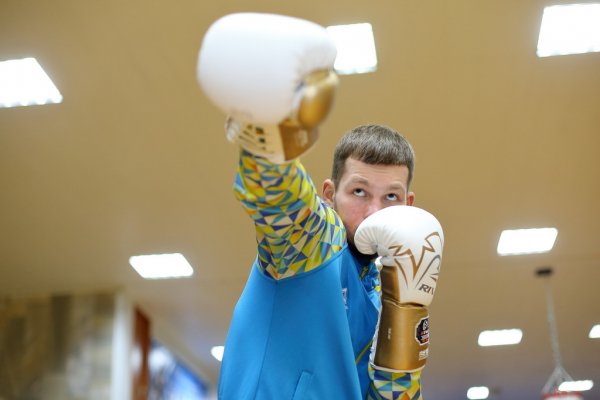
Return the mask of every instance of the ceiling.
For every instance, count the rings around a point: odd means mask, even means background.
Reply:
[[[6,0],[0,3],[0,60],[35,56],[65,97],[61,104],[0,109],[0,296],[121,288],[151,316],[156,330],[173,337],[185,359],[211,382],[217,382],[219,364],[210,354],[210,347],[224,343],[234,306],[242,290],[255,256],[254,229],[231,192],[238,154],[223,135],[224,116],[204,97],[195,80],[196,58],[204,32],[219,16],[240,11],[270,12],[301,17],[325,25],[364,22],[372,23],[380,65],[375,73],[342,76],[336,104],[323,128],[319,144],[303,161],[318,189],[329,174],[333,148],[344,132],[363,123],[390,125],[408,138],[416,151],[415,204],[437,215],[445,231],[446,245],[438,290],[431,308],[431,355],[423,374],[425,400],[464,399],[470,386],[489,386],[496,400],[541,399],[540,391],[554,368],[545,313],[544,282],[533,273],[541,266],[553,266],[552,283],[563,365],[575,379],[593,379],[596,383],[585,399],[600,399],[600,339],[588,339],[588,331],[600,321],[600,53],[540,58],[535,53],[542,13],[549,0],[377,1],[190,1],[77,1],[27,2]],[[505,257],[495,254],[502,229],[555,227],[560,231],[553,251],[545,254]],[[127,264],[130,255],[182,252],[196,271],[189,279],[145,281]],[[477,336],[484,329],[521,328],[525,335],[517,346],[478,347]]]

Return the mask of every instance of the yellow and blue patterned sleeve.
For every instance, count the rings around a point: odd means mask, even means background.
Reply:
[[[255,223],[258,246],[258,265],[262,272],[275,279],[281,279],[309,271],[321,265],[344,246],[346,239],[346,234],[342,223],[337,214],[320,199],[313,184],[301,163],[297,160],[287,164],[276,165],[263,158],[253,156],[242,149],[234,190],[235,194]]]
[[[366,400],[422,400],[421,389],[421,371],[410,373],[397,373],[375,370],[369,365],[368,370],[371,384],[367,392]]]

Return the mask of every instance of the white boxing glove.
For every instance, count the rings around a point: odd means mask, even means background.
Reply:
[[[441,263],[443,245],[444,241],[442,227],[434,216],[422,209],[411,206],[391,206],[383,209],[371,215],[362,222],[357,229],[354,240],[357,249],[364,254],[377,254],[381,257],[380,262],[383,266],[395,268],[398,272],[398,285],[400,292],[397,300],[401,303],[414,303],[426,306],[431,303],[435,290]]]
[[[441,226],[434,216],[420,208],[409,206],[393,206],[381,210],[368,217],[360,224],[355,233],[354,242],[358,250],[364,254],[379,254],[382,267],[380,274],[381,290],[381,312],[371,354],[371,364],[377,369],[393,372],[415,372],[424,367],[428,354],[429,332],[429,318],[427,308],[432,300],[438,280],[441,263],[444,238]]]
[[[338,79],[332,68],[337,54],[335,45],[323,26],[301,19],[273,14],[238,13],[225,16],[213,23],[204,37],[198,60],[197,77],[200,85],[209,99],[230,117],[226,126],[229,139],[240,144],[249,151],[277,162],[286,162],[306,152],[316,141],[318,133],[316,128],[326,117],[331,107]]]

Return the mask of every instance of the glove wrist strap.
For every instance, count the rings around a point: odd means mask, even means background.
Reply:
[[[228,140],[233,143],[237,143],[246,150],[254,155],[265,158],[276,164],[281,164],[289,162],[301,156],[310,150],[314,145],[318,138],[318,129],[302,129],[295,123],[288,119],[277,125],[266,125],[263,127],[259,127],[252,124],[242,122],[229,117],[226,122],[225,128]]]
[[[402,304],[392,299],[382,296],[382,300],[380,318],[375,338],[371,360],[374,368],[391,372],[412,372],[420,370],[424,367],[428,355],[429,333],[429,319],[427,307],[413,304]]]

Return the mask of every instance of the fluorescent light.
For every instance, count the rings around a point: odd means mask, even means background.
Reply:
[[[374,38],[371,24],[366,23],[331,26],[326,28],[337,47],[337,57],[334,64],[335,71],[341,74],[351,74],[371,72],[377,70],[377,59]]]
[[[133,268],[143,277],[147,279],[170,278],[191,276],[193,273],[193,269],[183,255],[178,253],[173,254],[151,255],[132,256],[129,261]]]
[[[595,325],[591,330],[589,334],[589,338],[600,338],[600,325]]]
[[[472,400],[480,399],[484,399],[488,398],[489,394],[489,389],[486,387],[471,387],[467,392],[467,397]]]
[[[590,390],[593,386],[593,380],[583,380],[581,381],[570,381],[564,382],[559,386],[558,390],[567,392],[582,391]]]
[[[509,255],[526,254],[547,252],[552,249],[558,233],[557,229],[553,228],[540,228],[536,229],[505,230],[501,234],[497,249],[498,255]]]
[[[522,331],[519,329],[506,329],[508,330],[485,331],[481,332],[478,339],[478,344],[481,346],[486,346],[505,345],[516,344],[520,343],[522,336]]]
[[[540,57],[559,55],[575,54],[600,51],[600,4],[592,4],[582,4],[560,5],[546,7],[544,10],[536,54]]]
[[[0,107],[12,107],[19,106],[40,105],[50,103],[58,103],[62,102],[62,96],[56,87],[34,57],[17,60],[11,60],[0,62]]]
[[[224,350],[224,346],[215,346],[211,348],[211,353],[218,361],[222,361]]]

